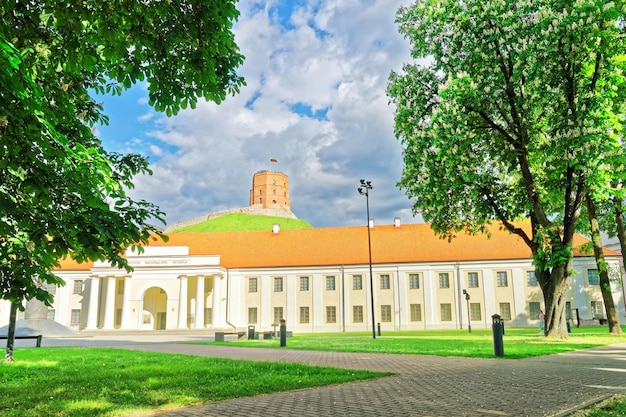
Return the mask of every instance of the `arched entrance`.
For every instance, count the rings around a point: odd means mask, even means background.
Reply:
[[[166,330],[167,295],[165,291],[158,287],[151,287],[144,293],[143,300],[143,321],[142,330]]]

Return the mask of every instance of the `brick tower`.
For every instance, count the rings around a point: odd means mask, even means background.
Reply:
[[[264,208],[290,210],[289,183],[288,176],[280,172],[263,170],[255,173],[253,177],[252,188],[250,191],[250,206],[259,205]]]

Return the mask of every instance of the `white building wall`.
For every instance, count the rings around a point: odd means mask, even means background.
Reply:
[[[179,329],[179,307],[186,301],[189,319],[195,313],[197,276],[207,277],[204,293],[205,308],[212,308],[214,321],[202,325],[207,331],[222,330],[248,330],[248,307],[257,307],[258,322],[254,324],[257,331],[273,331],[274,307],[283,307],[288,329],[297,333],[314,332],[372,332],[369,265],[289,268],[237,269],[227,271],[214,260],[201,265],[194,265],[190,257],[176,253],[170,257],[160,254],[161,263],[150,264],[150,257],[142,258],[133,273],[100,265],[89,271],[59,271],[67,285],[57,289],[54,304],[56,321],[70,327],[72,310],[81,310],[81,331],[93,322],[96,329],[102,329],[107,323],[115,329],[120,329],[115,312],[122,308],[122,317],[128,313],[128,329],[153,329],[144,324],[144,296],[153,287],[166,294],[162,312],[166,313],[166,329]],[[538,287],[527,287],[526,271],[534,269],[529,259],[504,261],[427,264],[373,265],[374,282],[375,328],[379,322],[383,332],[395,330],[444,329],[466,328],[468,322],[466,302],[461,292],[465,288],[471,295],[470,302],[481,304],[481,321],[472,321],[472,328],[491,328],[491,315],[499,313],[499,302],[511,302],[512,319],[506,326],[536,326],[536,319],[528,317],[528,302],[537,300]],[[590,300],[603,301],[598,287],[586,285],[586,269],[596,267],[593,258],[576,258],[574,262],[575,271],[567,295],[573,310],[577,309],[581,319],[591,319]],[[618,283],[612,283],[614,300],[621,321],[626,322],[623,292]],[[509,271],[509,287],[496,288],[496,271]],[[440,316],[440,303],[451,303],[452,321],[442,322]],[[10,304],[0,300],[0,325],[8,324]],[[180,275],[188,276],[188,300],[180,301]],[[478,272],[480,288],[467,288],[467,271]],[[422,321],[410,321],[410,304],[421,304]],[[381,305],[392,305],[392,322],[381,322]],[[363,323],[353,323],[353,305],[363,305]],[[409,273],[419,273],[420,289],[409,290]],[[439,275],[442,271],[449,274],[450,289],[439,289]],[[326,323],[326,306],[336,306],[336,323]],[[74,279],[83,279],[85,283],[83,294],[72,294]],[[308,294],[301,294],[299,283],[300,276],[310,277]],[[362,276],[363,290],[352,290],[352,278],[356,273]],[[258,277],[258,291],[255,295],[248,292],[249,277]],[[390,275],[390,290],[380,290],[380,274]],[[309,306],[309,323],[300,323],[300,306]],[[283,290],[280,294],[274,291],[274,277],[283,277]],[[326,276],[335,276],[335,291],[326,290]],[[109,316],[104,317],[108,290],[112,292],[108,311]],[[91,283],[98,286],[98,293],[91,299]],[[115,289],[127,277],[122,295]]]

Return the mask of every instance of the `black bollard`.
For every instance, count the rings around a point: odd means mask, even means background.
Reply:
[[[380,323],[377,323],[377,332],[378,336],[381,336],[381,327]]]
[[[280,322],[280,345],[281,347],[285,347],[286,345],[286,333],[287,335],[286,326],[286,321],[285,319],[281,319]]]
[[[494,355],[498,357],[504,357],[503,336],[504,331],[503,327],[503,322],[500,315],[494,314],[492,317],[492,331],[493,335]]]

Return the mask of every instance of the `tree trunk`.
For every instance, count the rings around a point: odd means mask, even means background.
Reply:
[[[605,307],[610,333],[617,334],[622,333],[615,306],[611,290],[607,265],[604,256],[602,243],[595,205],[591,197],[587,194],[586,201],[588,214],[590,223],[594,254],[598,271],[601,291]]]
[[[614,205],[613,204],[614,209],[617,227],[617,236],[620,244],[623,266],[626,266],[626,228],[624,222],[622,200],[614,197],[613,201]],[[624,289],[624,283],[623,274],[620,268],[620,274],[623,300],[625,309],[626,311],[626,292]]]
[[[6,353],[5,357],[5,361],[14,361],[13,353],[14,347],[15,334],[18,305],[15,302],[11,303],[10,316],[7,337]]]
[[[567,266],[554,267],[551,271],[545,271],[539,274],[540,285],[544,296],[545,308],[545,322],[544,333],[546,337],[554,339],[567,339],[568,337],[566,318],[566,300],[565,296],[567,281]]]

